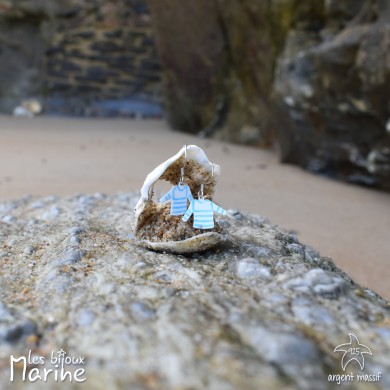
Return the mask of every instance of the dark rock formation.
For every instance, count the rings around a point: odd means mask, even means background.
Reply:
[[[34,2],[19,2],[17,7],[11,2],[0,1],[0,111],[11,112],[24,99],[30,97],[41,96],[44,74],[43,75],[44,59],[44,55],[46,44],[45,40],[50,33],[51,23],[50,19],[51,11],[50,7],[43,12],[44,2],[40,1]]]
[[[387,390],[390,386],[390,318],[389,305],[372,291],[357,285],[328,258],[323,257],[262,217],[245,215],[232,210],[220,222],[230,241],[216,250],[185,256],[151,252],[136,246],[129,235],[131,212],[139,196],[132,194],[98,195],[80,195],[62,199],[51,197],[40,199],[25,198],[0,205],[0,387],[4,389],[27,388],[28,383],[10,383],[9,355],[24,356],[31,350],[34,355],[49,358],[63,348],[70,357],[85,357],[85,389],[260,389],[338,389],[340,385],[328,381],[330,375],[343,374],[341,363],[342,354],[334,352],[335,346],[349,342],[348,333],[353,332],[360,342],[370,348],[373,356],[365,355],[365,366],[362,372],[356,362],[349,363],[347,372],[370,375],[383,374],[379,383],[349,382],[349,389],[375,388]],[[47,384],[50,389],[74,388],[67,383],[56,383],[50,378]],[[20,378],[22,372],[19,368],[16,375]]]
[[[45,112],[51,114],[95,116],[146,116],[161,117],[160,67],[156,55],[148,8],[144,0],[87,1],[65,0],[53,2],[44,0],[9,2],[0,0],[0,111],[10,112],[26,98],[37,98],[42,100]]]
[[[258,23],[263,24],[266,17],[262,11],[267,7],[261,2],[257,2],[256,9],[248,12],[247,6],[255,2],[223,2],[202,0],[195,3],[189,1],[167,0],[150,0],[160,60],[164,69],[164,77],[167,114],[171,124],[174,128],[196,133],[203,130],[207,133],[214,131],[216,127],[232,128],[225,123],[233,122],[237,126],[243,126],[253,118],[263,121],[260,117],[265,104],[263,94],[259,91],[268,89],[272,79],[272,54],[268,52],[273,50],[268,33],[257,35]],[[236,141],[240,139],[240,131],[230,131],[226,138]],[[263,64],[263,69],[258,73],[259,64]]]
[[[227,70],[227,56],[224,37],[216,18],[216,8],[213,1],[203,0],[195,2],[185,1],[181,2],[173,0],[155,1],[150,2],[156,34],[160,60],[164,67],[163,79],[165,88],[166,106],[168,118],[173,128],[197,133],[214,118],[216,104],[225,105],[223,89]]]
[[[340,2],[330,1],[326,3],[323,25],[316,29],[294,28],[289,32],[283,53],[279,59],[275,80],[275,88],[278,98],[283,101],[282,111],[287,111],[289,120],[287,125],[279,128],[282,160],[299,164],[314,171],[344,178],[350,181],[390,189],[390,135],[389,131],[390,103],[390,21],[387,2],[353,1]]]
[[[164,72],[168,116],[173,127],[182,130],[209,134],[232,141],[260,145],[270,145],[277,141],[281,148],[282,160],[299,164],[311,170],[353,181],[390,189],[390,122],[389,29],[390,15],[388,2],[379,0],[350,0],[344,1],[302,0],[260,2],[251,0],[236,2],[219,0],[199,2],[194,6],[189,1],[169,0],[150,0],[153,20],[158,40],[158,49]]]
[[[288,1],[283,3],[246,0],[238,2],[219,0],[197,2],[195,7],[190,1],[168,0],[149,0],[156,33],[158,50],[164,74],[167,114],[173,127],[185,131],[210,133],[215,132],[215,136],[236,142],[264,145],[273,144],[275,137],[275,111],[271,99],[274,68],[278,53],[282,50],[286,34],[292,23],[301,20],[310,20],[315,23],[322,11],[322,1]]]

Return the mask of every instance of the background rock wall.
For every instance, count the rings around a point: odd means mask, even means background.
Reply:
[[[308,169],[331,176],[386,189],[390,189],[390,75],[389,2],[380,0],[314,0],[274,0],[266,2],[247,0],[236,2],[221,0],[199,2],[195,11],[189,1],[171,0],[150,0],[152,14],[164,76],[168,116],[172,127],[192,132],[201,131],[229,141],[266,146],[276,143],[281,148],[282,161],[296,163]],[[204,77],[201,84],[197,78],[200,73]]]
[[[172,128],[235,142],[268,147],[278,144],[283,162],[294,163],[321,174],[390,190],[390,3],[385,0],[280,0],[261,1],[190,0],[66,0],[52,1],[0,0],[0,111],[11,112],[24,98],[37,97],[43,101],[45,113],[94,116],[162,117],[162,99]]]
[[[53,24],[50,16],[55,12],[47,2],[47,9],[42,2],[41,6],[31,7],[28,2],[17,4],[7,1],[0,1],[0,111],[11,112],[14,107],[19,104],[23,98],[40,95],[42,91],[43,79],[44,56],[46,41],[50,35]]]
[[[168,113],[172,126],[179,129],[195,132],[202,130],[208,133],[216,132],[217,137],[244,143],[250,143],[260,145],[271,145],[275,140],[274,108],[271,100],[274,69],[279,54],[283,48],[286,35],[293,24],[318,24],[323,12],[322,1],[273,1],[263,2],[251,0],[236,2],[221,0],[197,2],[196,6],[187,1],[173,0],[150,0],[153,22],[156,32],[158,49],[163,69]],[[202,84],[197,78],[202,75]]]
[[[317,172],[329,174],[338,177],[345,177],[348,181],[390,188],[390,5],[388,1],[327,1],[324,5],[324,13],[323,26],[317,30],[311,31],[298,27],[289,31],[283,52],[279,58],[275,74],[274,89],[279,102],[283,101],[281,110],[287,114],[288,126],[279,127],[279,139],[282,149],[284,161],[297,163]]]
[[[29,1],[0,2],[0,40],[1,44],[0,61],[0,70],[4,72],[0,80],[1,111],[10,111],[26,97],[37,97],[44,101],[45,112],[55,114],[120,116],[162,116],[161,108],[160,67],[156,55],[148,7],[144,0],[86,1],[62,0],[54,3],[49,1]]]

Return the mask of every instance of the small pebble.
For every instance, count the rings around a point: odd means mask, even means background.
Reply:
[[[240,262],[237,265],[237,274],[240,278],[244,279],[251,278],[255,278],[259,277],[265,279],[271,279],[271,274],[270,270],[266,267],[259,264],[257,260],[249,258],[238,261]]]
[[[146,320],[151,318],[155,316],[155,311],[148,306],[148,305],[141,302],[136,302],[131,305],[131,311],[134,316],[135,317],[139,320]]]
[[[7,215],[2,218],[2,222],[6,223],[7,224],[11,224],[16,221],[16,218],[14,216],[10,215]]]
[[[29,255],[30,255],[34,252],[35,248],[31,245],[27,246],[24,250],[24,254]]]
[[[32,202],[31,207],[34,209],[40,209],[44,207],[45,205],[46,204],[42,201],[37,201],[33,203]]]
[[[87,309],[82,311],[81,312],[76,320],[78,325],[82,327],[86,326],[90,326],[94,321],[96,317],[95,313],[91,310]]]
[[[81,241],[79,237],[75,236],[71,236],[70,241],[72,244],[76,244],[77,245],[81,243]]]
[[[43,219],[55,219],[60,214],[62,210],[57,206],[52,206],[51,209],[43,214]]]
[[[78,235],[84,232],[86,230],[80,227],[72,227],[69,231],[70,234],[73,235]]]

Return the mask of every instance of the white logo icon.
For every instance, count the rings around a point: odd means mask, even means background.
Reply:
[[[354,360],[357,361],[362,371],[364,368],[365,361],[364,358],[364,354],[368,354],[372,356],[371,350],[366,346],[360,343],[357,337],[353,333],[349,333],[350,342],[343,344],[337,346],[334,350],[334,352],[344,352],[341,362],[342,369],[345,371],[346,368],[349,363]]]

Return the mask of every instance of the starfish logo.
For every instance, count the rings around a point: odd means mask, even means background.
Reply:
[[[62,349],[61,350],[57,352],[60,359],[61,358],[62,358],[66,356],[66,352]]]
[[[357,337],[353,333],[349,333],[350,342],[343,344],[337,346],[334,350],[334,352],[344,352],[341,362],[342,370],[343,368],[344,372],[348,364],[353,361],[357,361],[362,371],[364,368],[365,362],[364,358],[364,354],[368,354],[372,356],[371,350],[367,346],[360,343]]]

